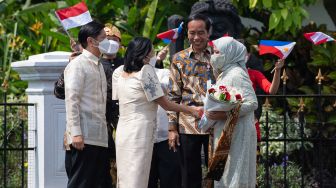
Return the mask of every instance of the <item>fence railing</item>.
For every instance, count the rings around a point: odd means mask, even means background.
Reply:
[[[0,167],[1,171],[0,181],[1,185],[0,186],[5,188],[10,187],[27,187],[27,183],[28,151],[34,152],[35,147],[34,143],[29,143],[28,135],[33,136],[35,135],[34,130],[29,130],[28,121],[28,111],[32,112],[31,115],[35,115],[35,105],[27,103],[17,103],[7,102],[7,96],[8,95],[4,94],[3,99],[3,103],[0,103],[0,113],[1,117],[0,121],[2,125],[0,128],[0,150],[1,160]]]
[[[336,182],[336,134],[334,134],[336,129],[336,121],[327,116],[335,113],[335,106],[336,94],[328,95],[322,94],[322,88],[321,77],[317,76],[317,94],[309,94],[297,95],[287,94],[286,87],[286,75],[284,71],[283,82],[283,90],[281,95],[258,95],[258,99],[265,100],[263,107],[264,111],[261,119],[262,137],[261,143],[262,151],[258,166],[257,176],[259,176],[259,183],[258,187],[285,187],[316,187],[321,188],[334,187]],[[271,106],[271,101],[277,104]]]

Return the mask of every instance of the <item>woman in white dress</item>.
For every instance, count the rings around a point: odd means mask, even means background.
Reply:
[[[119,107],[120,115],[116,133],[116,153],[118,188],[146,188],[148,183],[156,125],[156,117],[158,104],[166,110],[175,111],[180,111],[188,113],[197,117],[201,114],[202,109],[198,107],[190,107],[178,104],[168,101],[163,92],[159,81],[155,72],[154,66],[156,61],[155,53],[151,42],[148,38],[136,37],[129,44],[125,56],[123,71],[115,71],[113,75],[113,98],[119,100]]]
[[[233,131],[230,150],[225,166],[224,173],[220,181],[215,181],[215,188],[255,188],[256,180],[256,149],[257,145],[256,136],[256,131],[254,125],[254,112],[257,108],[257,99],[247,72],[246,65],[246,49],[244,45],[231,37],[223,37],[213,41],[214,53],[211,57],[211,64],[215,72],[219,74],[216,85],[222,85],[234,87],[242,94],[243,100],[239,113],[239,117],[236,125]],[[214,145],[216,146],[219,138],[224,127],[226,116],[225,112],[206,112],[207,117],[210,119],[218,120],[223,123],[217,123],[214,128]]]

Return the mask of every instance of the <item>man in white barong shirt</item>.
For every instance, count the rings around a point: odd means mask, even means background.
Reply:
[[[67,66],[64,72],[65,92],[66,116],[66,144],[70,145],[70,150],[66,151],[65,162],[65,166],[68,173],[68,188],[90,188],[94,187],[99,188],[112,187],[111,176],[106,175],[110,169],[108,151],[108,137],[105,114],[106,108],[106,79],[103,67],[98,61],[106,43],[106,35],[104,29],[104,25],[94,21],[82,26],[78,35],[78,40],[84,49],[81,55],[72,60]]]

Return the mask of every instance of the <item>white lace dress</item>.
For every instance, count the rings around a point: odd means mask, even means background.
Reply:
[[[243,97],[243,103],[241,107],[238,121],[234,130],[229,155],[226,164],[223,176],[219,182],[215,181],[215,188],[255,188],[256,180],[256,158],[257,138],[254,123],[254,110],[257,109],[257,99],[250,80],[246,71],[239,66],[233,66],[226,70],[225,70],[217,80],[217,84],[235,87],[240,91]],[[224,122],[217,122],[214,128],[214,145],[216,146],[224,125]]]
[[[124,78],[120,75],[122,67],[118,68],[113,75],[113,99],[119,99],[120,115],[116,133],[116,152],[117,174],[117,184],[118,188],[147,188],[149,176],[156,126],[156,120],[158,104],[154,100],[164,95],[160,83],[153,67],[149,65],[144,65],[142,69],[133,77]]]

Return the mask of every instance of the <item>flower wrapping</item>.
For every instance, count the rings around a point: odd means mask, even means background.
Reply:
[[[240,101],[242,101],[242,96],[234,87],[230,87],[222,85],[218,85],[220,86],[213,86],[209,89],[208,90],[204,99],[203,98],[204,106],[204,111],[223,111],[227,112],[230,111],[237,106]],[[209,119],[203,114],[201,119],[198,124],[198,130],[199,128],[202,133],[208,132],[207,131],[214,126],[217,121],[215,120],[211,120]]]

